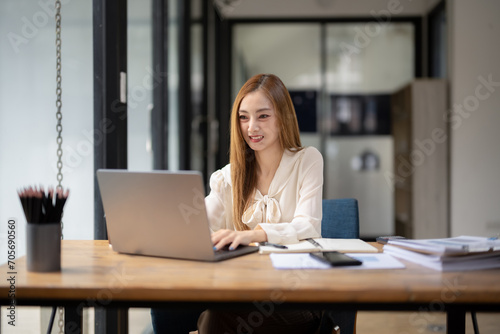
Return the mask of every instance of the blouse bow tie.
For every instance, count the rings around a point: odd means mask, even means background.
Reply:
[[[244,213],[242,218],[242,222],[248,225],[255,225],[261,223],[278,223],[281,218],[281,212],[279,206],[279,204],[277,200],[267,195],[263,196],[259,193],[260,197],[257,201],[252,204]],[[264,211],[266,216],[264,221]]]

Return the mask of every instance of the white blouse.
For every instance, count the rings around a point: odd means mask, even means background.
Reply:
[[[267,235],[268,241],[272,243],[294,243],[307,238],[321,237],[322,201],[323,173],[323,159],[321,154],[315,147],[308,147],[296,152],[285,150],[277,170],[271,183],[267,195],[263,196],[260,191],[256,190],[253,204],[243,214],[242,221],[253,229],[259,224]],[[222,229],[235,229],[232,217],[232,193],[230,169],[230,164],[213,173],[210,179],[211,192],[205,199],[211,229],[215,231]]]

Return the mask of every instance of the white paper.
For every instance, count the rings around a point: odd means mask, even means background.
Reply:
[[[349,268],[350,269],[399,269],[406,268],[404,264],[389,254],[379,253],[372,254],[372,253],[367,254],[361,253],[348,253],[346,254],[363,262],[362,265]]]
[[[324,263],[311,257],[309,253],[271,253],[270,257],[273,264],[274,268],[279,269],[328,269],[332,267],[328,264]]]
[[[355,266],[333,267],[310,256],[310,253],[272,253],[270,256],[274,268],[279,269],[347,269],[354,270],[367,269],[396,269],[405,268],[404,264],[388,254],[378,253],[349,253],[346,254],[363,262],[362,265]]]

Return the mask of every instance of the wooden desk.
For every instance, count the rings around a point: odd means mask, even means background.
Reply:
[[[268,255],[253,254],[216,263],[210,263],[120,254],[113,252],[106,241],[62,241],[62,271],[58,273],[36,273],[26,272],[25,258],[16,260],[16,305],[51,305],[85,307],[101,306],[106,307],[140,307],[163,306],[188,307],[194,305],[229,307],[246,305],[251,308],[254,302],[271,302],[277,307],[293,306],[311,308],[334,308],[358,310],[396,310],[445,311],[451,316],[461,316],[458,325],[460,329],[465,327],[465,312],[473,310],[482,311],[500,311],[500,270],[492,270],[468,272],[443,273],[408,263],[406,269],[392,270],[355,270],[343,269],[321,270],[275,270],[272,265]],[[0,304],[9,305],[7,280],[3,279],[0,283]],[[0,269],[5,276],[10,270],[4,264]]]

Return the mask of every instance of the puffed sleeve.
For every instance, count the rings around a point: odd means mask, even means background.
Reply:
[[[287,196],[293,195],[296,200],[295,210],[291,221],[274,224],[265,223],[260,225],[266,233],[269,242],[285,244],[296,243],[304,239],[321,237],[322,201],[323,177],[323,159],[321,153],[315,148],[310,147],[306,149],[298,167],[299,169],[295,187],[296,194],[287,194]]]
[[[229,186],[228,181],[225,176],[228,170],[227,165],[226,167],[213,173],[210,178],[210,194],[205,198],[205,202],[211,230],[216,231],[225,227],[226,213],[232,215],[231,208],[227,208],[227,200]]]

